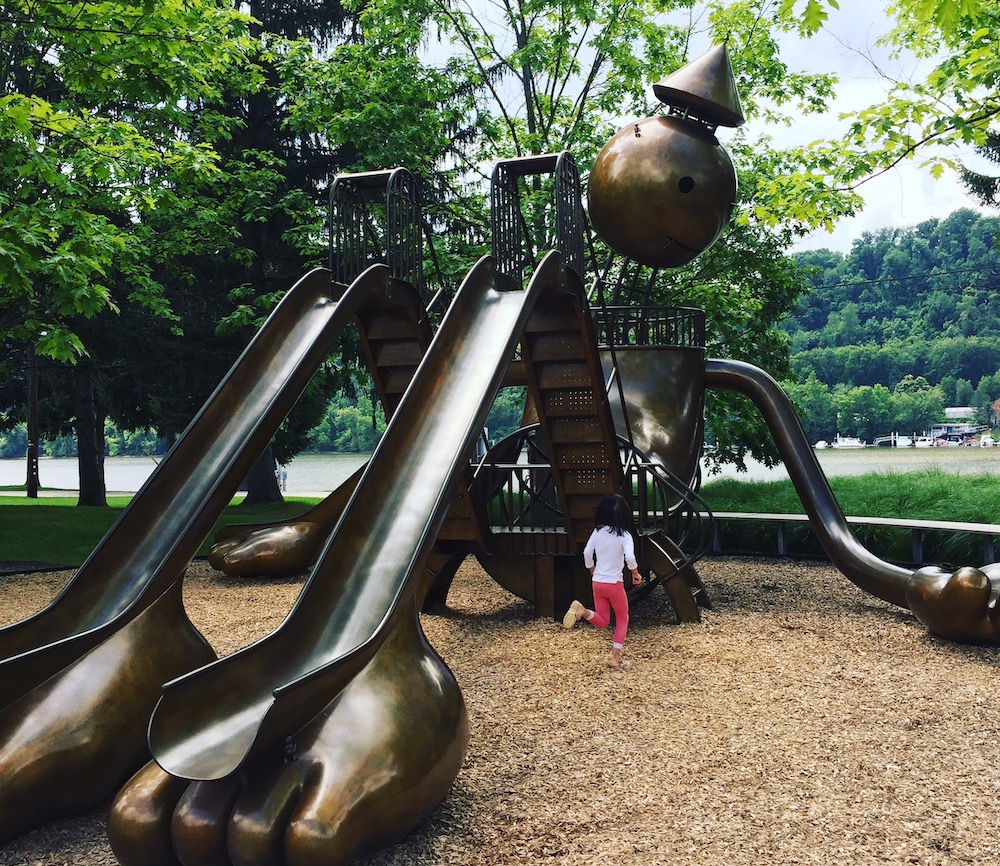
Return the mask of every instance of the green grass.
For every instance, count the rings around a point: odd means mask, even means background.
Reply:
[[[129,497],[108,497],[108,508],[76,506],[76,497],[44,497],[29,499],[23,496],[0,496],[0,561],[7,562],[35,561],[70,566],[80,565],[98,544],[128,504]],[[214,532],[222,525],[283,520],[301,514],[318,501],[314,498],[289,498],[283,503],[263,506],[229,505],[197,555],[207,555]]]
[[[908,473],[879,473],[830,479],[830,484],[844,512],[848,515],[1000,524],[1000,476],[954,474],[936,468]],[[107,508],[78,507],[75,496],[28,498],[0,495],[0,562],[36,561],[71,566],[82,564],[130,501],[127,497],[111,497]],[[790,481],[750,482],[728,478],[705,482],[701,492],[713,511],[734,511],[756,513],[805,513]],[[230,505],[217,525],[277,521],[300,515],[318,500],[307,498],[291,498],[282,503],[266,506]],[[857,528],[858,538],[878,555],[903,561],[909,544],[908,532],[881,528]],[[925,542],[940,562],[975,561],[978,542],[942,533],[939,539],[931,532]],[[724,528],[727,550],[735,541],[749,549],[766,551],[774,534],[773,528],[751,524],[729,525]],[[807,525],[789,529],[789,543],[802,555],[823,555]],[[214,530],[198,552],[207,554]]]
[[[917,472],[870,474],[829,478],[830,486],[845,513],[850,515],[895,518],[991,523],[1000,522],[1000,477],[988,474],[964,475],[931,468]],[[721,479],[704,483],[701,492],[713,511],[727,511],[781,513],[804,513],[804,508],[790,481],[750,482],[731,479]]]
[[[1000,523],[1000,477],[988,474],[966,475],[931,468],[917,472],[897,473],[878,473],[830,478],[830,485],[845,515],[949,522]],[[750,482],[731,479],[720,479],[704,483],[701,492],[713,512],[776,513],[804,514],[804,508],[790,481]],[[924,534],[925,557],[928,561],[974,563],[981,561],[981,541],[975,538],[934,532]],[[879,556],[896,561],[905,561],[909,554],[909,531],[884,527],[857,527],[855,531],[860,541]],[[776,531],[759,523],[724,526],[723,542],[726,549],[768,550]],[[807,525],[788,528],[789,549],[803,555],[822,554],[819,545]]]

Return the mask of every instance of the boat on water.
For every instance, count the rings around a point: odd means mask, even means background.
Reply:
[[[858,437],[842,436],[838,434],[830,445],[833,448],[860,448],[867,447],[867,443]]]
[[[886,436],[876,438],[872,443],[873,446],[880,447],[911,447],[913,444],[913,440],[910,436],[893,433]]]
[[[934,438],[930,436],[919,436],[914,439],[913,444],[914,447],[922,448],[931,447],[936,447],[936,442]]]
[[[827,440],[821,439],[814,444],[814,449],[826,449],[830,447],[830,443]]]

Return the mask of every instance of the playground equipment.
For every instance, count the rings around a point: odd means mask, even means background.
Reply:
[[[115,799],[107,827],[121,864],[336,864],[401,838],[446,794],[461,766],[469,731],[461,690],[420,630],[418,611],[443,604],[459,561],[474,554],[494,578],[550,617],[590,590],[580,551],[598,497],[623,490],[633,503],[642,571],[651,575],[635,596],[665,587],[678,620],[692,622],[709,602],[695,568],[710,517],[696,494],[705,390],[715,388],[744,392],[761,409],[824,547],[846,576],[870,593],[911,610],[935,632],[955,639],[998,642],[996,568],[908,571],[875,558],[854,540],[787,400],[773,379],[751,365],[705,358],[704,316],[697,311],[607,306],[608,273],[599,276],[595,294],[585,292],[582,210],[573,158],[564,153],[500,162],[493,177],[494,253],[470,270],[433,336],[419,279],[419,206],[414,179],[405,169],[341,176],[332,190],[331,269],[314,271],[294,286],[108,535],[54,603],[35,616],[0,632],[3,707],[0,716],[0,839],[103,801],[137,768]],[[300,598],[281,628],[247,649],[219,661],[184,614],[179,585],[184,569],[255,459],[348,322],[355,322],[389,425],[368,466],[317,507],[293,522],[231,529],[213,550],[212,561],[231,574],[311,571]],[[675,161],[664,174],[682,199],[712,185],[699,173],[706,147],[715,154],[714,125],[742,120],[734,90],[711,79],[729,71],[723,47],[657,86],[671,110],[657,148]],[[630,252],[655,264],[705,249],[720,231],[714,216],[696,236],[683,236],[659,204],[647,215],[661,230]],[[520,383],[528,393],[523,430],[470,461],[497,388]],[[518,189],[527,177],[552,186],[552,239],[537,262],[530,252]],[[612,162],[632,163],[629,147],[648,147],[643,125],[617,140],[605,168],[614,194]],[[385,245],[372,249],[365,201],[377,193],[386,210]],[[732,201],[714,201],[717,213],[727,217]]]

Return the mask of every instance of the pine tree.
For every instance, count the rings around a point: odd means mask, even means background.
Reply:
[[[963,165],[960,170],[960,176],[963,183],[970,193],[984,205],[990,207],[1000,207],[1000,175],[990,175],[976,172]],[[994,164],[1000,164],[1000,133],[991,132],[987,134],[985,143],[975,148],[976,154]]]

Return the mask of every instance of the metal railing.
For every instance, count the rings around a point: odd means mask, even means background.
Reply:
[[[705,314],[702,309],[642,306],[640,307],[594,306],[591,310],[600,347],[654,346],[659,347],[704,348],[706,335]]]
[[[711,512],[701,497],[661,464],[632,460],[627,461],[626,486],[630,488],[635,532],[642,536],[662,532],[667,534],[686,554],[693,563],[708,551],[714,537]],[[488,494],[486,513],[490,531],[495,535],[518,533],[557,535],[565,533],[563,512],[553,480],[550,464],[542,462],[490,462],[484,459],[476,468],[476,486]],[[550,545],[563,548],[569,544],[551,538]],[[562,549],[551,552],[566,552]]]

